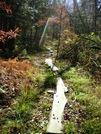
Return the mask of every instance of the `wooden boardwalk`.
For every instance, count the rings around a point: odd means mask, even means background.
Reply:
[[[65,96],[65,92],[67,92],[67,87],[65,87],[65,85],[62,79],[60,78],[62,77],[58,77],[57,80],[56,93],[54,94],[54,98],[52,108],[50,115],[49,123],[47,127],[47,133],[52,133],[56,134],[54,133],[60,134],[58,133],[63,133],[63,123],[62,125],[63,118],[64,108],[67,102],[67,100]],[[45,62],[47,65],[51,67],[50,65],[54,65],[52,63],[52,60],[48,59],[50,60],[46,59]],[[58,70],[57,68],[56,72]]]

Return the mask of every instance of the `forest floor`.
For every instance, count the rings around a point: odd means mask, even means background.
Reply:
[[[52,56],[54,62],[55,61],[54,54],[48,52],[48,51],[45,47],[45,50],[39,53],[35,53],[34,55],[28,55],[26,60],[17,58],[10,60],[6,60],[0,59],[0,116],[0,134],[41,134],[46,133],[47,126],[49,121],[49,115],[52,107],[53,99],[53,94],[48,93],[49,89],[50,90],[55,92],[56,88],[56,74],[53,74],[50,68],[45,65],[45,58]],[[62,78],[65,84],[68,88],[66,95],[68,101],[65,107],[64,112],[64,119],[63,123],[64,127],[63,134],[68,134],[72,133],[77,134],[101,134],[101,85],[93,78],[89,72],[85,71],[82,67],[78,66],[74,67],[71,67],[69,61],[61,59],[63,60],[57,60],[56,65],[59,69],[59,74]]]

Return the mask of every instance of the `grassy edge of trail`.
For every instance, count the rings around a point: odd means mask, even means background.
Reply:
[[[10,106],[5,108],[0,109],[1,120],[0,122],[1,128],[0,133],[3,134],[19,134],[17,133],[24,134],[28,134],[45,133],[46,131],[52,104],[53,100],[53,95],[48,94],[47,91],[49,89],[55,90],[56,84],[56,82],[51,70],[44,65],[44,59],[45,57],[38,55],[35,56],[29,57],[32,64],[33,64],[34,68],[29,71],[27,75],[28,79],[30,80],[25,82],[27,83],[22,84],[21,90],[17,96],[12,98],[12,100]],[[84,71],[81,67],[67,67],[66,61],[62,60],[64,61],[57,61],[57,65],[60,69],[60,74],[64,81],[66,86],[68,87],[68,93],[66,93],[66,96],[68,100],[68,102],[65,107],[64,118],[64,133],[68,134],[72,133],[76,134],[100,134],[101,130],[101,116],[100,118],[101,112],[101,96],[100,89],[101,91],[101,86],[97,84],[96,83],[88,72]]]

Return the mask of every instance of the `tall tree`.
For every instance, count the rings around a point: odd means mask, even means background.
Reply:
[[[92,0],[94,1],[86,0],[79,0],[79,2],[76,1],[78,0],[73,0],[74,9],[72,13],[71,13],[73,18],[72,19],[74,23],[73,22],[75,29],[75,31],[78,33],[91,33],[89,32],[94,31],[95,34],[98,34],[100,30],[99,31],[100,27],[99,27],[100,25],[100,19],[97,18],[100,18],[101,14],[100,16],[101,12],[101,0]]]
[[[16,26],[15,28],[15,23],[16,22],[12,23],[13,15],[12,8],[10,4],[11,4],[11,1],[6,1],[8,2],[2,1],[0,1],[0,12],[1,10],[0,15],[0,23],[1,21],[0,30],[0,48],[2,51],[0,52],[0,56],[8,57],[12,56],[12,52],[14,48],[14,39],[17,35],[16,31],[17,33],[18,31],[18,27],[15,31]]]

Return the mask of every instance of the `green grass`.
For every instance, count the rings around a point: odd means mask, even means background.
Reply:
[[[27,76],[32,83],[32,86],[29,86],[28,83],[24,84],[20,90],[19,94],[14,98],[10,107],[1,111],[0,112],[1,118],[0,125],[1,127],[0,134],[17,134],[15,133],[24,134],[30,134],[45,133],[46,131],[47,126],[50,112],[52,104],[52,101],[49,100],[53,97],[49,94],[47,92],[48,89],[55,89],[57,80],[56,75],[53,74],[52,71],[43,64],[43,61],[39,62],[39,57],[37,60],[37,56],[35,57],[31,57],[31,61],[35,60],[34,61],[33,65],[35,66],[35,69],[30,71],[28,75]],[[56,65],[57,64],[59,68],[60,68],[59,73],[67,86],[68,85],[69,92],[66,95],[68,102],[67,112],[69,117],[68,120],[65,120],[64,125],[64,134],[100,134],[101,132],[101,86],[96,84],[94,80],[93,80],[88,72],[86,72],[81,68],[74,68],[67,65],[67,63],[61,61],[57,61]],[[70,89],[72,89],[72,92],[70,92]],[[72,107],[68,106],[72,105]]]
[[[2,116],[0,123],[1,127],[0,134],[9,134],[14,133],[14,134],[18,133],[23,134],[31,134],[42,133],[46,132],[46,130],[49,118],[50,110],[51,110],[50,108],[52,104],[53,103],[49,102],[50,95],[48,95],[47,90],[48,88],[56,86],[56,77],[52,74],[51,70],[47,71],[48,70],[44,64],[42,63],[39,67],[39,62],[37,63],[35,63],[34,68],[35,66],[34,70],[30,70],[27,76],[29,79],[30,80],[24,84],[22,82],[22,86],[20,90],[19,88],[19,94],[13,99],[12,100],[12,106],[11,104],[9,111],[8,109],[6,115],[5,112],[0,113]],[[31,57],[31,60],[37,60],[36,56],[35,58]],[[33,84],[31,85],[29,85],[29,81]],[[46,97],[46,98],[43,97],[47,96]]]
[[[68,94],[67,96],[69,103],[73,103],[71,102],[74,101],[74,106],[70,110],[74,117],[73,118],[71,117],[70,121],[65,122],[65,130],[64,130],[66,134],[70,133],[77,134],[75,133],[79,134],[83,133],[84,134],[100,134],[101,132],[101,100],[101,96],[99,98],[99,94],[101,95],[100,90],[101,92],[101,86],[96,84],[94,80],[89,77],[90,76],[87,72],[83,72],[83,71],[81,68],[80,70],[75,68],[71,68],[67,73],[62,75],[65,75],[65,80],[68,84],[69,87],[67,88],[72,88],[73,92],[69,93]],[[79,124],[76,120],[76,117],[79,119]],[[82,110],[82,113],[78,111]],[[75,115],[74,113],[76,113],[76,116]],[[79,108],[78,106],[79,104]]]
[[[55,88],[56,87],[57,79],[56,77],[51,70],[47,71],[46,70],[46,74],[44,83],[44,87],[47,88]]]
[[[7,117],[5,116],[6,119],[3,121],[1,122],[5,124],[4,126],[2,123],[1,127],[2,131],[2,134],[7,134],[14,133],[18,132],[22,134],[27,131],[28,127],[27,125],[28,121],[30,121],[33,116],[32,115],[33,109],[37,107],[37,100],[39,99],[40,91],[39,93],[38,89],[34,89],[34,88],[31,89],[25,86],[23,86],[20,93],[17,97],[17,98],[13,100],[11,110],[9,114],[7,114]]]
[[[67,122],[64,126],[64,129],[66,133],[67,134],[77,134],[76,128],[74,123],[71,121]]]

